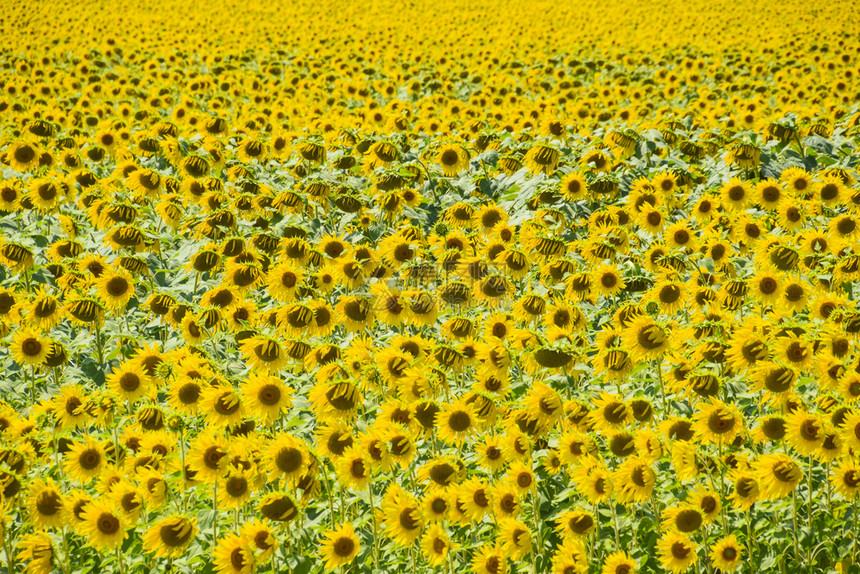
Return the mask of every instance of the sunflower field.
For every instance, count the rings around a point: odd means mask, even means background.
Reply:
[[[860,287],[860,4],[846,1],[612,0],[238,1],[1,0],[0,24],[0,571],[7,574],[296,573],[592,574],[774,572],[860,573]]]

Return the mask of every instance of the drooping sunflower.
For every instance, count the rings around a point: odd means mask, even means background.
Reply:
[[[622,339],[633,360],[638,361],[650,360],[659,358],[670,349],[672,337],[671,329],[660,324],[647,315],[642,315],[633,320],[622,332]]]
[[[252,369],[264,372],[275,372],[279,370],[287,363],[289,358],[286,351],[280,341],[270,336],[258,335],[245,339],[240,346],[240,350],[245,357]]]
[[[421,534],[424,526],[424,518],[417,500],[393,482],[388,488],[383,498],[380,513],[380,520],[389,536],[400,546],[411,546]]]
[[[196,519],[181,515],[172,515],[157,522],[147,530],[143,537],[143,546],[145,551],[153,554],[157,557],[170,557],[177,558],[182,556],[188,546],[195,537],[197,532]]]
[[[730,444],[743,429],[743,418],[735,404],[729,404],[712,397],[710,403],[702,403],[693,417],[693,429],[696,434],[696,439],[710,443],[718,443],[724,445]]]
[[[761,487],[761,499],[770,500],[784,498],[792,493],[803,477],[803,473],[800,467],[790,456],[783,454],[768,454],[760,457],[756,463],[757,476]]]
[[[532,173],[538,173],[542,172],[547,175],[551,175],[555,170],[558,165],[559,159],[561,155],[560,151],[551,145],[545,144],[536,144],[525,154],[523,161]]]
[[[61,318],[61,310],[60,301],[51,294],[44,290],[44,286],[40,286],[30,302],[26,307],[27,311],[27,322],[36,328],[44,332],[49,330],[57,324]]]
[[[19,551],[16,556],[18,560],[27,563],[24,572],[27,574],[50,574],[55,569],[55,562],[59,561],[55,554],[51,538],[47,533],[43,532],[30,533],[23,534],[17,544]]]
[[[241,528],[241,535],[245,537],[253,546],[257,551],[258,562],[263,563],[268,562],[273,556],[278,547],[278,542],[274,530],[269,523],[267,519],[261,520],[254,518],[243,524]]]
[[[518,560],[527,555],[532,551],[532,534],[526,523],[514,518],[504,518],[499,523],[499,529],[496,542],[501,549],[504,555],[514,560]]]

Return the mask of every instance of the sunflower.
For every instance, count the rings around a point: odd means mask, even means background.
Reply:
[[[215,570],[221,574],[251,574],[256,566],[256,561],[254,549],[245,538],[238,533],[231,533],[218,540],[212,554],[213,561]]]
[[[90,437],[88,437],[82,441],[74,443],[65,454],[64,469],[69,476],[78,482],[87,482],[94,478],[98,477],[102,470],[106,464],[106,456],[103,447],[96,441]]]
[[[44,214],[46,214],[57,211],[61,203],[65,198],[62,187],[56,182],[51,180],[35,179],[30,185],[30,191],[28,198],[35,209]]]
[[[341,297],[335,308],[338,323],[343,325],[349,331],[360,331],[370,327],[373,323],[375,318],[374,305],[368,297],[352,295]]]
[[[719,495],[715,492],[699,484],[688,496],[687,501],[690,507],[698,509],[702,516],[704,525],[713,523],[720,515],[722,508],[722,503]]]
[[[696,439],[708,443],[718,443],[724,445],[732,443],[737,435],[743,431],[743,418],[735,405],[725,403],[715,398],[711,398],[710,403],[698,406],[698,411],[693,417],[693,429],[696,434]]]
[[[803,473],[799,465],[786,454],[769,454],[761,456],[756,464],[758,481],[761,485],[761,499],[768,500],[784,498],[792,493],[803,477]]]
[[[658,541],[657,546],[658,557],[662,567],[674,573],[679,574],[687,570],[690,566],[696,562],[698,546],[692,539],[682,533],[674,532],[669,532]]]
[[[64,522],[63,510],[64,506],[64,497],[53,480],[49,478],[45,480],[37,478],[30,483],[26,505],[29,510],[30,519],[35,526],[41,529],[56,528],[63,526]]]
[[[263,468],[269,471],[271,479],[282,477],[288,480],[296,480],[304,474],[311,463],[311,456],[305,444],[294,436],[286,433],[281,433],[263,450]]]
[[[817,449],[821,447],[825,437],[823,421],[817,416],[807,412],[803,409],[799,408],[787,416],[785,420],[785,424],[786,440],[798,453],[808,455],[813,454]]]
[[[252,467],[245,468],[229,468],[227,472],[219,481],[218,498],[218,507],[228,509],[238,509],[244,506],[248,501],[256,489],[255,485],[256,479],[256,469]]]
[[[211,432],[206,432],[198,435],[192,443],[188,452],[186,463],[195,474],[195,479],[200,482],[213,483],[226,470],[228,449],[226,440]]]
[[[781,274],[767,271],[768,270],[760,270],[757,274],[749,279],[748,283],[750,294],[763,305],[773,305],[778,302],[782,293]]]
[[[704,519],[701,510],[688,504],[682,504],[684,505],[671,507],[665,510],[662,515],[663,521],[663,530],[674,530],[684,533],[691,533],[697,530],[702,526]]]
[[[638,567],[637,563],[626,551],[617,551],[610,554],[605,558],[600,574],[636,574]]]
[[[133,403],[143,397],[151,396],[154,386],[154,381],[139,364],[133,361],[127,361],[114,369],[106,378],[106,385],[118,397],[122,400],[126,400]]]
[[[496,542],[505,556],[514,560],[518,560],[532,552],[532,534],[527,525],[523,522],[514,518],[505,518],[499,521],[499,529]]]
[[[354,560],[360,550],[360,543],[351,522],[345,522],[333,530],[328,531],[323,534],[323,539],[320,545],[319,555],[324,562],[325,569],[334,570],[341,566],[349,564]]]
[[[469,154],[464,148],[456,144],[446,144],[441,147],[436,156],[436,161],[442,168],[444,177],[452,177],[456,176],[467,169],[469,165]]]
[[[296,266],[290,261],[284,261],[269,271],[267,275],[266,284],[270,295],[280,301],[285,302],[289,302],[294,299],[298,290],[304,282],[305,274],[303,269]]]
[[[835,491],[847,500],[855,500],[860,494],[860,465],[855,460],[849,459],[844,459],[839,463],[831,467],[831,471],[828,478]]]
[[[594,401],[595,408],[588,415],[587,419],[590,425],[597,429],[605,431],[623,428],[632,422],[632,413],[628,405],[622,400],[606,392],[601,392],[600,398]]]
[[[26,141],[21,141],[12,145],[6,152],[6,160],[12,168],[19,172],[27,172],[38,165],[41,153],[40,148],[34,144]]]
[[[287,363],[288,359],[287,351],[278,340],[272,337],[263,335],[258,335],[243,340],[239,348],[252,370],[258,370],[262,372],[275,372],[281,369]]]
[[[26,306],[27,312],[27,322],[37,329],[44,332],[49,330],[58,324],[61,319],[61,309],[59,300],[57,298],[45,291],[44,287],[40,286],[30,303]]]
[[[672,332],[668,327],[661,325],[646,315],[641,315],[631,322],[622,332],[622,340],[629,353],[634,361],[643,361],[660,358],[671,346]]]
[[[213,385],[204,390],[200,399],[200,407],[206,414],[208,425],[224,427],[240,423],[245,415],[245,406],[240,395],[230,386]]]
[[[196,519],[181,515],[172,515],[155,523],[143,536],[143,546],[145,551],[153,554],[157,557],[168,557],[177,558],[182,556],[189,544],[195,537],[197,532]]]
[[[435,568],[445,563],[447,557],[450,550],[459,546],[452,542],[444,530],[438,523],[434,523],[426,529],[422,537],[420,546],[428,563]]]
[[[715,567],[719,568],[721,572],[731,572],[737,570],[741,565],[743,554],[742,548],[738,542],[736,536],[733,534],[720,539],[711,547],[709,555],[712,562]]]
[[[787,336],[778,338],[774,344],[773,359],[777,362],[788,367],[797,373],[799,373],[804,370],[812,363],[813,357],[813,346],[793,333],[789,333]]]
[[[420,510],[420,506],[415,499],[396,484],[392,483],[388,488],[383,498],[380,513],[380,521],[388,534],[399,546],[411,546],[421,534],[424,526],[424,517]]]
[[[82,532],[87,536],[89,545],[102,550],[117,548],[128,535],[127,530],[128,526],[125,517],[117,510],[113,504],[105,500],[95,499],[86,506],[82,515],[83,521],[81,528]]]
[[[612,480],[615,487],[616,497],[622,503],[646,501],[651,495],[655,486],[656,475],[650,463],[643,459],[634,456],[627,458],[612,475]]]
[[[740,468],[732,471],[728,477],[732,486],[731,493],[729,497],[734,507],[747,512],[751,507],[759,498],[761,494],[761,486],[757,474],[750,470]]]
[[[367,490],[371,478],[372,466],[367,453],[357,446],[352,446],[343,455],[335,460],[335,471],[337,476],[341,483],[352,489],[361,490]]]
[[[54,571],[55,562],[59,563],[59,557],[55,559],[55,554],[51,539],[47,533],[40,532],[29,534],[23,534],[17,544],[19,551],[16,558],[20,561],[27,562],[24,572],[27,574],[49,574]]]
[[[462,399],[458,399],[456,402],[443,405],[442,409],[436,414],[435,424],[437,428],[438,437],[442,440],[454,444],[460,444],[468,437],[475,432],[478,422],[478,418],[473,406]]]
[[[48,339],[42,336],[31,328],[25,328],[16,332],[12,339],[12,343],[10,346],[11,357],[20,365],[29,365],[34,367],[43,363],[47,356],[53,343]]]
[[[746,183],[742,180],[738,178],[732,178],[722,185],[720,192],[721,205],[734,211],[739,212],[743,211],[753,199],[753,194]]]
[[[168,403],[175,409],[187,415],[192,415],[198,413],[201,398],[208,385],[202,377],[193,377],[182,375],[175,378],[171,383],[168,389],[167,396]]]
[[[54,412],[62,429],[73,429],[85,426],[90,417],[90,415],[85,408],[87,401],[87,395],[82,387],[76,384],[67,384],[60,388],[58,395],[53,398]]]
[[[264,563],[269,561],[274,555],[278,547],[278,541],[275,535],[274,530],[266,519],[262,521],[254,518],[243,524],[240,532],[243,537],[251,543],[258,553],[257,558],[259,563]]]
[[[475,574],[507,574],[508,570],[508,560],[505,551],[498,545],[493,545],[483,544],[477,548],[472,556],[471,563],[471,571]]]
[[[580,538],[586,536],[595,529],[596,523],[594,516],[590,513],[582,509],[573,509],[562,512],[555,520],[556,524],[555,529],[562,537],[566,538],[575,537]]]
[[[271,424],[275,421],[292,406],[292,396],[295,392],[283,382],[281,378],[271,374],[251,372],[240,386],[244,405],[249,414],[267,424]]]
[[[616,295],[627,286],[620,271],[615,266],[608,264],[603,264],[592,273],[593,285],[598,293],[605,296]]]

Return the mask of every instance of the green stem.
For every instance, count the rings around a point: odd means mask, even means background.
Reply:
[[[101,367],[103,363],[103,351],[102,346],[101,331],[99,326],[96,326],[95,331],[95,337],[96,341],[97,353],[99,363],[99,367]]]
[[[321,474],[323,478],[323,482],[326,490],[328,502],[329,504],[331,529],[334,530],[335,528],[335,516],[334,507],[331,490],[330,488],[326,470],[328,470],[323,466]]]
[[[124,574],[124,567],[122,557],[122,555],[119,544],[115,544],[115,551],[118,565],[119,573]]]
[[[857,557],[857,532],[858,528],[857,511],[857,496],[855,495],[853,499],[852,506],[852,520],[853,524],[852,531],[852,536],[853,540],[852,547],[852,556]]]
[[[533,513],[533,518],[537,536],[538,550],[543,553],[543,542],[541,529],[540,510],[537,490],[533,485],[532,491]]]
[[[378,528],[373,493],[373,488],[372,473],[369,473],[368,487],[370,510],[372,519],[373,531],[373,552],[372,552],[374,563],[374,571],[380,571],[379,564],[379,545]]]
[[[610,498],[609,502],[612,513],[616,546],[618,550],[621,550],[621,546],[620,542],[618,522],[615,502]]]
[[[793,537],[795,554],[795,558],[800,564],[801,558],[797,533],[798,512],[797,509],[797,498],[796,491],[792,491],[793,512],[793,516],[792,525]]]
[[[214,551],[217,544],[218,516],[218,483],[217,478],[214,484],[213,499],[213,545],[212,547]]]
[[[812,533],[812,525],[813,503],[812,481],[813,459],[812,455],[809,455],[809,470],[807,478],[808,496],[808,503],[807,516],[808,526],[810,530],[810,533]]]
[[[66,528],[63,528],[62,533],[62,540],[63,554],[66,561],[60,563],[64,574],[67,574],[71,572],[71,561],[70,554],[68,548],[68,544]]]
[[[652,493],[651,500],[652,504],[654,513],[655,523],[657,530],[658,535],[662,535],[662,518],[655,492],[653,490]]]
[[[4,522],[0,522],[0,530],[2,530],[3,545],[6,557],[7,567],[10,574],[15,572],[15,561],[12,553],[10,552],[9,545],[7,538],[8,530],[6,527]]]
[[[666,396],[665,388],[665,384],[662,375],[662,359],[656,359],[656,369],[658,381],[660,386],[661,396],[662,403],[664,412],[668,412],[667,410],[668,406]]]

